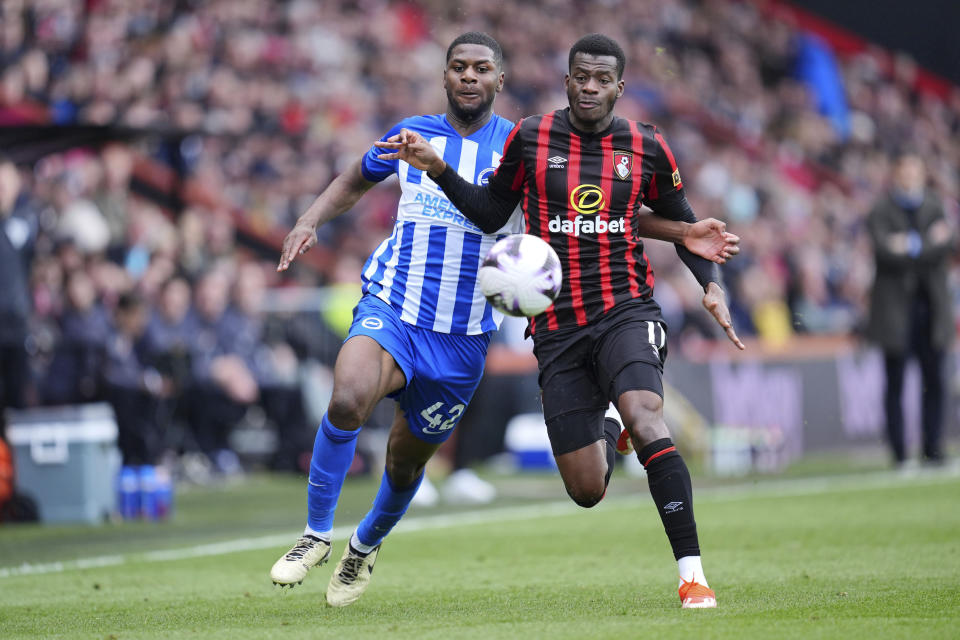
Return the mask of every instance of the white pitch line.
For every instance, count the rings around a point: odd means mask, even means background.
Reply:
[[[763,497],[800,496],[897,487],[912,484],[938,484],[955,481],[960,475],[960,468],[930,471],[920,470],[911,475],[888,472],[780,480],[776,479],[712,488],[697,488],[696,495],[698,503],[726,502]],[[134,562],[164,562],[280,547],[290,543],[295,532],[286,532],[251,538],[243,538],[173,549],[90,557],[73,560],[0,568],[0,578],[57,573],[68,571],[121,565]],[[583,510],[570,501],[556,501],[531,505],[521,505],[430,516],[413,517],[400,521],[392,534],[501,522],[529,520],[544,517],[564,515]],[[610,497],[598,506],[607,509],[623,509],[637,506],[640,495]],[[333,540],[345,540],[351,535],[355,525],[334,528],[332,535]]]

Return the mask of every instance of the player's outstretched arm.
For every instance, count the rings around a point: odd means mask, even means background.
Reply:
[[[378,156],[382,160],[401,160],[420,170],[428,172],[433,179],[443,173],[447,166],[443,159],[424,137],[416,132],[404,128],[398,133],[383,141],[375,141],[375,145],[385,151]]]
[[[667,219],[656,215],[642,215],[637,217],[637,229],[640,236],[672,242],[676,245],[681,258],[704,288],[703,305],[724,330],[728,338],[737,348],[744,350],[745,346],[734,331],[724,291],[718,283],[720,270],[711,263],[720,264],[739,253],[739,237],[727,232],[724,222],[710,218],[690,223]],[[682,247],[687,253],[681,252]]]
[[[374,144],[385,151],[379,157],[384,160],[402,160],[414,167],[427,172],[458,210],[485,233],[492,233],[504,227],[520,200],[520,192],[507,188],[497,188],[497,173],[485,187],[468,182],[458,175],[457,171],[446,164],[437,152],[422,135],[404,128],[400,132],[384,141],[378,141]]]
[[[682,243],[690,252],[718,264],[723,264],[740,252],[739,244],[740,239],[737,235],[727,232],[725,223],[714,218],[706,218],[686,226]]]
[[[726,300],[725,293],[718,283],[714,282],[709,282],[705,288],[705,293],[702,300],[702,304],[724,330],[729,340],[740,350],[745,350],[745,346],[737,335],[733,327],[729,310]]]
[[[326,188],[300,217],[293,228],[284,239],[280,260],[277,267],[277,272],[287,270],[296,257],[309,251],[317,242],[316,232],[318,227],[335,218],[350,209],[375,183],[364,179],[361,170],[361,160],[356,160]]]
[[[636,218],[637,232],[640,236],[669,242],[684,246],[691,253],[717,264],[722,264],[739,253],[740,238],[734,234],[727,232],[725,222],[712,218],[691,222],[674,220],[655,215],[641,215]]]

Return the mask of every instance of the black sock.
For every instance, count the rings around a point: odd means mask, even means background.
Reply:
[[[605,486],[609,485],[609,481],[615,465],[617,454],[616,450],[619,437],[621,430],[621,424],[612,418],[605,418],[603,427],[606,446],[606,450],[607,470],[605,476]]]
[[[646,469],[650,491],[656,505],[676,559],[692,555],[700,555],[697,533],[692,504],[692,487],[689,472],[683,460],[668,437],[653,442],[643,448],[639,453],[639,458]]]

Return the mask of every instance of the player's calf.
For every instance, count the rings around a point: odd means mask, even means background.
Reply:
[[[649,443],[639,451],[638,455],[647,473],[649,487],[678,564],[680,576],[679,594],[683,608],[716,608],[716,598],[706,581],[701,564],[699,543],[693,509],[692,485],[689,472],[682,458],[669,438],[662,438]]]

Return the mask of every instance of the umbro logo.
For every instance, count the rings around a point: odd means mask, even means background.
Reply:
[[[547,159],[548,163],[548,168],[557,168],[561,169],[565,168],[565,164],[568,159],[562,156],[556,155]]]
[[[668,514],[676,512],[682,510],[683,505],[683,501],[672,501],[663,506],[664,512]]]

